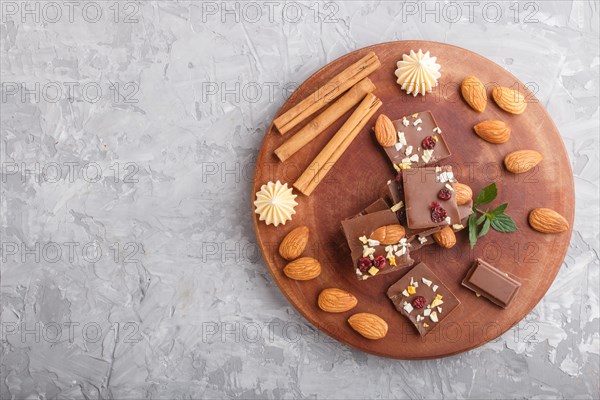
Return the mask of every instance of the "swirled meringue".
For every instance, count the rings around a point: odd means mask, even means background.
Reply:
[[[416,54],[412,49],[409,54],[403,54],[403,60],[397,62],[397,67],[395,74],[398,78],[396,83],[400,84],[402,89],[406,90],[407,94],[413,94],[414,97],[420,94],[424,95],[428,92],[432,91],[433,87],[437,86],[437,79],[441,77],[440,68],[442,67],[436,63],[436,57],[431,57],[429,51],[424,54],[420,48]]]
[[[284,225],[287,221],[292,219],[292,215],[296,213],[294,209],[298,203],[294,199],[298,196],[293,193],[292,188],[288,188],[287,184],[281,184],[279,180],[276,183],[270,182],[262,186],[260,191],[256,193],[256,199],[254,202],[255,208],[255,213],[260,215],[259,220],[264,221],[268,225],[272,224],[276,227],[280,224]]]

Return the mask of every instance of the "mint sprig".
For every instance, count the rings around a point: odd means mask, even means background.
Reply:
[[[491,203],[496,198],[498,193],[496,183],[492,183],[481,190],[474,202],[473,207],[473,212],[468,219],[469,237],[471,248],[473,248],[477,242],[477,240],[485,235],[489,232],[490,227],[498,232],[507,233],[518,230],[516,224],[512,218],[505,213],[509,203],[504,203],[492,209],[481,210],[480,206]]]

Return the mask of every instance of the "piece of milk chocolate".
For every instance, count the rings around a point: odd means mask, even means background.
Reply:
[[[456,200],[455,192],[453,186],[456,180],[449,165],[441,167],[431,167],[407,169],[402,171],[404,200],[407,223],[408,228],[415,230],[447,225],[460,224],[461,220]],[[434,215],[433,211],[434,205],[439,206],[444,214],[437,213]],[[445,214],[445,218],[439,217]]]
[[[415,327],[421,336],[426,335],[446,318],[461,303],[458,299],[443,283],[435,273],[428,268],[426,264],[420,262],[387,290],[387,294],[398,312],[406,317]]]
[[[514,298],[522,284],[507,273],[502,271],[481,259],[476,259],[473,265],[462,282],[462,285],[474,291],[499,306],[506,308]]]
[[[342,227],[350,249],[354,272],[359,280],[369,279],[374,276],[388,273],[412,266],[414,262],[410,256],[409,251],[410,245],[405,237],[397,243],[386,245],[372,241],[371,236],[378,228],[393,225],[399,225],[395,214],[386,206],[384,210],[369,212],[363,215],[359,215],[342,221]],[[377,202],[368,208],[372,210],[383,208],[384,202]],[[385,259],[385,265],[379,269],[376,264],[376,259]],[[366,266],[362,263],[371,264]]]
[[[397,140],[396,145],[383,148],[397,171],[408,167],[412,168],[433,165],[437,162],[451,155],[451,153],[432,114],[428,111],[425,111],[406,116],[393,122],[397,132]]]

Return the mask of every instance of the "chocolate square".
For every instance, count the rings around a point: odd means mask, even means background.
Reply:
[[[506,308],[515,297],[521,285],[521,283],[507,273],[502,271],[481,259],[476,259],[472,267],[467,274],[462,283],[462,285],[485,297],[495,304],[501,307]]]
[[[443,228],[443,226],[421,229],[411,229],[407,227],[406,212],[403,206],[396,214],[399,220],[400,224],[406,228],[406,236],[411,244],[411,252],[413,253],[426,245],[434,243],[433,234]],[[387,182],[384,191],[384,196],[390,203],[395,204],[399,203],[404,204],[404,195],[402,179],[392,179]],[[467,227],[468,218],[472,211],[473,202],[472,198],[468,204],[458,206],[459,215],[461,223],[452,227],[455,233]]]
[[[394,213],[386,207],[385,210],[371,212],[367,214],[354,217],[342,221],[342,227],[351,252],[351,256],[355,273],[359,280],[365,280],[375,276],[392,272],[412,266],[414,262],[410,256],[408,240],[404,239],[398,243],[393,251],[386,251],[387,245],[379,244],[372,245],[363,243],[360,238],[365,237],[369,239],[372,233],[379,228],[388,225],[398,225],[398,221]],[[360,259],[364,258],[363,252],[366,246],[374,250],[374,253],[366,257],[373,260],[382,255],[386,260],[386,266],[380,269],[361,271],[358,266]],[[396,265],[391,265],[391,258]],[[384,203],[378,203],[380,207]]]
[[[406,116],[393,122],[398,135],[396,145],[383,148],[396,169],[399,170],[408,166],[412,168],[433,165],[437,162],[451,155],[450,150],[442,135],[442,132],[435,120],[431,112],[425,111]],[[434,147],[428,150],[423,147],[423,140],[429,136],[433,139]]]
[[[414,267],[399,280],[388,289],[387,294],[399,313],[405,316],[415,327],[422,337],[424,336],[442,322],[460,303],[458,299],[425,264],[421,262]],[[423,297],[425,301],[421,309],[413,305],[418,297]],[[409,285],[415,288],[415,294],[409,293]],[[434,314],[437,318],[437,322],[433,319]],[[436,300],[436,296],[442,297]]]
[[[365,209],[362,214],[366,214],[375,212],[380,211],[386,210],[390,209],[387,203],[383,198],[380,198],[371,204],[366,208]]]
[[[461,219],[456,201],[453,185],[456,181],[453,176],[451,167],[446,166],[442,167],[436,167],[416,168],[406,169],[402,171],[407,224],[410,229],[423,229],[447,225],[460,224]],[[436,201],[446,212],[447,218],[436,221],[433,220],[432,211],[431,206]],[[445,200],[440,199],[438,194],[443,189],[450,190],[450,197]]]

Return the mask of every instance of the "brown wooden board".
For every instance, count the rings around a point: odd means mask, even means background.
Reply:
[[[424,359],[448,356],[472,349],[498,337],[526,316],[546,293],[561,266],[569,244],[572,230],[556,235],[541,234],[530,228],[527,222],[528,211],[536,207],[549,207],[561,213],[572,225],[574,213],[574,185],[571,167],[559,132],[543,106],[520,81],[500,66],[477,54],[455,46],[427,41],[400,41],[381,44],[355,51],[330,63],[306,80],[283,106],[277,115],[287,110],[343,69],[370,51],[377,53],[382,65],[370,78],[376,86],[375,94],[384,104],[309,198],[298,195],[297,215],[283,227],[266,226],[252,210],[255,231],[266,265],[280,289],[296,309],[316,327],[349,346],[381,356],[403,359]],[[471,186],[475,195],[492,180],[498,184],[499,196],[491,205],[509,202],[507,213],[515,219],[519,229],[516,233],[502,234],[492,230],[470,251],[466,230],[459,233],[457,245],[448,251],[432,244],[413,254],[416,261],[424,261],[461,300],[461,305],[434,330],[422,339],[411,324],[396,311],[386,295],[387,289],[403,275],[400,271],[364,281],[356,280],[347,244],[340,226],[340,220],[356,214],[378,198],[387,180],[393,178],[395,173],[383,151],[376,142],[371,130],[376,116],[383,112],[393,120],[408,114],[431,109],[453,153],[444,163],[451,165],[460,181]],[[316,139],[284,163],[278,161],[273,150],[308,121],[282,137],[271,124],[258,155],[252,195],[266,182],[279,180],[292,184],[344,122],[352,110]],[[508,309],[503,309],[459,285],[476,257],[480,257],[519,278],[524,285]],[[440,84],[433,93],[416,97],[407,95],[395,81],[396,62],[412,49],[431,52],[442,66]],[[278,245],[288,232],[299,225],[310,227],[310,239],[304,254],[318,258],[323,266],[321,276],[311,281],[296,282],[286,277],[282,271],[286,263],[277,253]],[[371,312],[388,321],[389,329],[387,337],[377,341],[365,339],[350,328],[346,319],[355,312]],[[352,293],[358,298],[358,306],[346,313],[334,314],[321,311],[317,306],[317,297],[321,289],[337,286]],[[501,110],[490,97],[493,83],[518,89],[527,95],[529,103],[523,115],[511,115]],[[460,83],[467,75],[475,75],[488,86],[488,104],[484,113],[477,113],[466,104],[460,94]],[[537,167],[525,174],[514,175],[504,170],[502,161],[506,154],[517,149],[532,149],[540,152],[544,159]],[[485,142],[473,132],[473,125],[488,119],[501,119],[512,127],[512,138],[505,144],[496,145]]]

